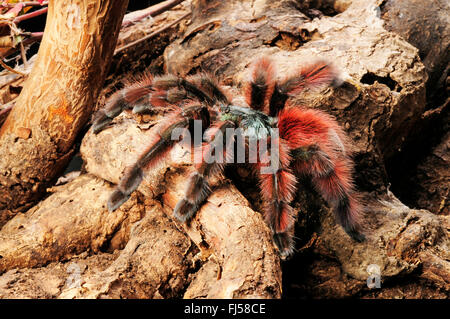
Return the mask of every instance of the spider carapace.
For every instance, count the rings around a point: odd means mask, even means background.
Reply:
[[[166,155],[177,140],[171,137],[175,129],[192,130],[192,122],[197,119],[207,129],[200,147],[201,160],[194,164],[195,170],[189,179],[184,198],[178,202],[173,213],[181,221],[188,221],[211,193],[210,178],[221,174],[230,157],[230,141],[235,144],[237,139],[221,138],[231,129],[242,130],[245,164],[252,168],[259,180],[259,187],[264,205],[263,216],[273,233],[274,242],[284,258],[294,252],[294,225],[297,213],[290,205],[298,189],[297,178],[308,177],[316,189],[333,208],[338,222],[355,241],[364,241],[360,219],[362,209],[352,179],[353,164],[351,157],[349,139],[333,117],[322,111],[298,105],[291,97],[300,94],[303,89],[336,83],[337,74],[329,64],[321,61],[302,67],[286,78],[277,78],[273,62],[265,56],[253,63],[248,81],[243,88],[246,105],[232,105],[228,91],[211,76],[204,74],[186,77],[178,77],[173,75],[153,76],[145,74],[138,80],[112,95],[108,100],[105,107],[97,112],[93,120],[93,130],[96,134],[109,125],[114,118],[127,108],[137,114],[160,108],[171,110],[161,122],[136,163],[128,168],[108,202],[109,211],[113,211],[127,200],[143,179],[143,170],[150,167]],[[213,159],[218,149],[225,160],[221,162]]]

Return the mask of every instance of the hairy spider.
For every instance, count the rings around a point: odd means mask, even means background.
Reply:
[[[242,129],[246,164],[253,168],[260,181],[260,190],[264,205],[263,215],[273,234],[274,241],[283,257],[294,252],[294,225],[296,213],[290,205],[297,190],[297,178],[305,176],[311,179],[313,185],[328,203],[333,206],[337,221],[355,241],[364,241],[359,217],[361,209],[351,176],[353,167],[348,138],[333,117],[319,110],[305,108],[292,102],[291,96],[299,94],[304,88],[333,83],[338,77],[330,65],[322,61],[300,68],[286,79],[276,79],[275,69],[270,59],[265,57],[257,60],[252,67],[249,80],[245,87],[245,98],[247,105],[233,105],[224,88],[212,77],[204,74],[184,78],[171,75],[156,76],[144,75],[141,79],[119,91],[109,98],[105,107],[97,112],[93,121],[93,131],[97,134],[125,109],[132,109],[133,113],[143,113],[156,108],[170,108],[174,109],[164,119],[146,149],[134,165],[128,168],[108,202],[109,211],[113,211],[127,200],[143,179],[143,169],[150,167],[159,159],[166,155],[177,140],[171,138],[173,130],[183,128],[191,130],[193,121],[198,119],[207,129],[201,148],[201,161],[194,165],[195,171],[189,179],[184,198],[178,202],[173,213],[181,221],[189,220],[210,194],[210,178],[223,171],[225,163],[212,160],[220,143],[223,158],[230,157],[230,139],[218,139],[230,129]],[[265,141],[271,146],[263,148],[257,143],[257,153],[250,151],[251,141]],[[272,163],[262,160],[270,156]],[[235,144],[237,139],[231,139]]]

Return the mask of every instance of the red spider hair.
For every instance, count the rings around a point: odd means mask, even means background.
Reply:
[[[353,164],[350,155],[347,138],[337,122],[329,115],[318,110],[289,107],[279,113],[278,120],[279,136],[286,141],[293,154],[297,154],[297,158],[294,158],[293,165],[296,175],[308,175],[312,177],[312,181],[318,192],[333,206],[338,222],[351,234],[358,240],[358,233],[361,228],[359,219],[361,208],[358,202],[351,175]]]

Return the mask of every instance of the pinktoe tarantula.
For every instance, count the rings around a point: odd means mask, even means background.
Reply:
[[[181,221],[188,221],[211,193],[209,181],[212,176],[223,171],[238,143],[239,138],[218,138],[239,130],[246,164],[253,168],[260,181],[260,190],[264,205],[264,217],[272,231],[274,240],[282,256],[289,256],[294,250],[293,236],[296,213],[290,205],[297,190],[297,177],[308,176],[317,190],[334,209],[337,221],[355,241],[364,241],[359,219],[361,209],[351,176],[353,165],[350,155],[348,138],[335,120],[324,112],[314,109],[308,109],[295,104],[288,98],[299,93],[305,88],[331,83],[336,80],[336,74],[328,64],[320,62],[298,69],[293,75],[284,79],[276,79],[273,65],[269,59],[261,58],[253,65],[250,79],[245,88],[245,100],[248,105],[233,105],[225,91],[212,77],[204,74],[184,78],[172,75],[154,76],[146,75],[139,81],[117,92],[107,101],[107,105],[95,115],[93,123],[94,134],[100,132],[118,115],[125,109],[131,109],[135,113],[143,113],[154,108],[169,107],[174,109],[163,121],[158,131],[149,142],[148,147],[133,166],[129,167],[108,202],[109,211],[113,211],[127,200],[143,179],[143,169],[150,166],[166,154],[177,140],[171,138],[173,130],[184,128],[192,132],[194,120],[200,121],[206,131],[201,146],[201,161],[195,164],[195,171],[189,180],[184,198],[178,202],[173,214]],[[219,154],[227,160],[223,163],[213,159]]]

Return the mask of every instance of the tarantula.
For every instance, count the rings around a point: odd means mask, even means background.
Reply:
[[[225,89],[211,76],[204,74],[187,77],[178,77],[174,75],[153,76],[146,74],[138,81],[117,92],[108,99],[105,107],[97,112],[93,120],[93,132],[97,134],[125,109],[131,109],[133,113],[144,113],[156,108],[172,108],[171,112],[164,119],[143,153],[134,165],[128,168],[108,202],[109,211],[113,211],[126,201],[143,180],[143,168],[152,166],[159,159],[165,156],[177,140],[170,138],[175,129],[185,128],[192,131],[193,121],[201,121],[207,132],[200,146],[202,159],[194,165],[195,171],[189,179],[184,198],[178,202],[174,210],[175,217],[181,221],[189,221],[211,192],[210,178],[222,172],[225,164],[212,160],[215,148],[225,158],[230,155],[230,139],[218,139],[220,135],[226,134],[228,129],[241,129],[244,143],[246,164],[253,168],[260,181],[260,191],[264,206],[263,216],[273,233],[274,242],[284,258],[294,252],[294,225],[296,213],[290,205],[297,190],[297,178],[308,176],[317,190],[329,204],[333,206],[337,221],[355,241],[364,241],[359,215],[362,209],[352,181],[352,163],[348,138],[334,118],[322,111],[305,108],[291,101],[290,97],[298,94],[305,88],[334,83],[338,76],[330,65],[322,61],[300,68],[290,76],[283,79],[276,78],[275,69],[270,59],[264,56],[253,63],[250,79],[245,86],[244,95],[247,105],[234,105]],[[251,142],[263,140],[276,148],[258,148],[256,154],[249,149]],[[267,157],[277,152],[275,169],[270,169]],[[232,143],[236,143],[237,139],[231,139]],[[278,134],[271,135],[276,129]]]

